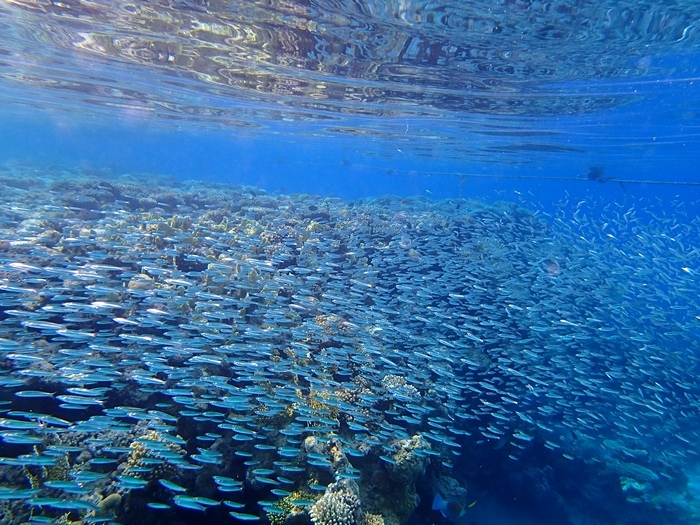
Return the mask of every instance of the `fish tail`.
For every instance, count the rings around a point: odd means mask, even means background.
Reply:
[[[441,511],[443,510],[445,506],[445,502],[439,492],[437,494],[436,492],[432,505],[432,510],[437,510]]]

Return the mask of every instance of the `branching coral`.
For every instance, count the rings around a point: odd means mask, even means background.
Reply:
[[[357,484],[353,480],[344,479],[328,486],[327,490],[321,498],[310,508],[309,512],[312,522],[316,525],[354,525],[359,524],[362,516],[361,505]]]

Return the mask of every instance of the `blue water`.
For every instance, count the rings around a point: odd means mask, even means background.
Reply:
[[[342,127],[377,131],[376,135],[356,136],[329,131],[326,123],[262,121],[260,129],[249,130],[177,121],[171,122],[146,113],[131,114],[121,109],[90,117],[91,107],[76,105],[76,112],[3,105],[0,126],[0,160],[46,164],[61,164],[125,172],[169,174],[178,178],[251,184],[272,191],[313,193],[351,199],[380,194],[421,195],[436,199],[453,197],[516,200],[515,191],[546,205],[568,195],[574,198],[599,197],[615,202],[627,195],[669,198],[680,194],[690,202],[699,197],[696,166],[700,160],[700,134],[697,122],[700,88],[693,66],[699,55],[692,54],[664,58],[661,62],[667,74],[629,80],[589,80],[545,87],[545,92],[556,91],[564,98],[576,95],[631,96],[630,102],[590,114],[553,116],[451,115],[447,117],[346,117]],[[602,167],[605,178],[631,182],[599,184],[586,179],[591,167]],[[47,105],[55,94],[46,92]]]
[[[3,181],[34,174],[48,185],[3,184],[0,242],[0,381],[0,428],[15,431],[17,411],[49,411],[77,425],[123,403],[140,403],[138,410],[162,409],[178,421],[170,431],[186,439],[187,459],[214,443],[226,458],[199,478],[163,477],[184,484],[188,496],[216,498],[211,508],[186,507],[150,478],[148,489],[102,484],[95,505],[116,492],[128,503],[97,514],[116,523],[215,523],[242,523],[225,505],[229,496],[212,475],[246,480],[237,510],[280,525],[259,507],[273,495],[241,458],[255,458],[267,466],[283,441],[250,419],[264,449],[233,449],[229,433],[219,440],[216,414],[200,425],[178,415],[187,402],[172,402],[151,384],[174,384],[195,370],[198,378],[223,376],[231,389],[259,383],[228,366],[177,363],[153,373],[167,357],[139,366],[140,355],[120,335],[164,337],[213,348],[217,345],[181,327],[245,310],[229,342],[311,345],[313,329],[341,321],[298,316],[318,306],[352,324],[332,334],[342,341],[312,350],[347,349],[347,356],[364,356],[367,342],[385,350],[367,389],[386,395],[368,417],[364,407],[312,414],[338,425],[343,447],[376,446],[349,458],[362,475],[362,504],[380,510],[366,487],[379,490],[385,502],[411,510],[385,525],[578,525],[693,525],[700,515],[699,325],[700,107],[700,14],[694,2],[427,2],[422,0],[297,2],[185,1],[134,4],[113,0],[86,3],[15,0],[0,4],[0,174]],[[50,397],[67,389],[60,377],[28,381],[21,358],[7,356],[16,341],[36,349],[63,344],[72,357],[85,350],[96,318],[107,328],[99,335],[129,354],[125,367],[153,383],[96,381],[110,392],[95,406],[59,410]],[[35,484],[43,497],[58,497],[36,466],[20,471],[13,461],[34,448],[8,437],[0,445],[0,500],[19,515],[58,518],[61,503],[36,503]],[[442,455],[429,459],[414,479],[392,477],[396,442],[370,440],[393,424],[414,433],[445,427],[431,442]],[[424,419],[408,394],[393,400],[381,382],[398,368],[419,387],[429,379],[456,396],[421,397]],[[78,271],[95,257],[111,268],[102,279],[121,293],[96,289]],[[228,291],[198,274],[215,261],[242,290]],[[332,483],[309,467],[292,485],[307,498],[315,482]],[[174,178],[179,204],[142,204],[138,191],[166,197]],[[21,324],[37,314],[36,322],[65,323],[71,330],[63,340],[49,329]],[[283,373],[248,347],[241,362]],[[95,300],[118,301],[129,295],[130,307],[113,315]],[[430,507],[436,491],[452,502],[450,514]],[[26,387],[44,392],[41,403],[16,394]],[[195,206],[184,196],[189,191],[212,191]],[[96,234],[104,245],[83,249],[83,239]],[[294,367],[324,366],[321,356],[315,364],[286,357]],[[230,223],[211,222],[208,212],[230,214]],[[206,233],[177,224],[184,214]],[[81,192],[107,199],[88,207]],[[265,272],[287,281],[261,284]],[[373,425],[369,437],[348,425]],[[67,472],[85,470],[74,456]],[[106,183],[125,186],[105,197]],[[226,307],[211,303],[219,294],[230,300]],[[103,246],[129,251],[123,260]],[[48,352],[47,360],[57,367],[63,358]],[[140,291],[157,282],[161,295]],[[132,420],[128,435],[144,437]],[[44,302],[25,299],[40,289]],[[353,519],[342,525],[381,525]],[[255,307],[236,302],[259,296]],[[94,310],[72,311],[87,302]],[[105,452],[92,447],[86,458]],[[312,523],[307,512],[297,524]],[[172,508],[160,516],[157,504]]]

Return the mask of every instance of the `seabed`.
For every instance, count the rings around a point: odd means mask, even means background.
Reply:
[[[629,524],[697,524],[698,362],[698,221],[676,208],[669,218],[645,201],[589,213],[586,203],[565,204],[554,214],[510,203],[380,197],[353,202],[310,195],[276,195],[255,188],[137,175],[119,175],[7,165],[0,172],[0,445],[0,523],[211,523],[268,522],[274,525],[388,525],[449,523],[430,506],[436,492],[465,512],[456,521],[467,524],[513,523]]]

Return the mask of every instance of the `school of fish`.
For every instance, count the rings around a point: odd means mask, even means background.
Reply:
[[[698,221],[678,207],[673,216],[660,215],[651,201],[608,206],[592,213],[592,203],[565,202],[552,213],[507,203],[488,205],[472,201],[378,198],[354,202],[304,195],[272,195],[253,188],[186,183],[168,187],[86,177],[52,179],[28,187],[3,186],[10,199],[0,205],[0,502],[7,513],[44,523],[66,513],[87,523],[119,522],[129,504],[155,514],[170,509],[209,513],[222,508],[231,521],[256,521],[284,513],[274,502],[299,494],[294,504],[307,509],[335,481],[346,478],[362,485],[375,470],[395,468],[399,444],[419,436],[425,444],[412,452],[448,472],[456,459],[478,449],[500,451],[516,466],[537,446],[568,462],[614,461],[622,477],[642,492],[680,475],[684,464],[698,458],[700,309]],[[308,448],[310,437],[341,450],[347,459],[340,468],[328,447]]]

